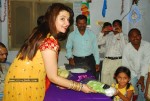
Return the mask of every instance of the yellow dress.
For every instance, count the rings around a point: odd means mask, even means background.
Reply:
[[[134,88],[131,84],[130,86],[127,90],[126,87],[126,85],[124,88],[120,89],[118,88],[118,84],[112,84],[112,86],[119,90],[125,97],[127,92],[128,91],[132,90],[134,93]],[[113,100],[114,101],[123,101],[122,98],[121,100],[119,96],[115,96]]]
[[[52,36],[51,38],[47,38],[43,41],[42,45],[41,45],[32,61],[27,60],[29,59],[22,60],[18,60],[18,58],[15,58],[13,63],[11,65],[8,71],[7,75],[5,79],[5,83],[4,92],[3,101],[43,101],[45,93],[45,81],[46,73],[44,65],[43,60],[41,53],[41,51],[43,51],[48,48],[49,49],[53,50],[57,52],[59,47],[57,42]]]

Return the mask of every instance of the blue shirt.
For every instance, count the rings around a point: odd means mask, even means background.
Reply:
[[[73,55],[79,57],[89,56],[89,55],[93,54],[97,65],[98,64],[99,64],[100,59],[99,58],[99,54],[97,42],[96,35],[91,31],[87,29],[86,30],[84,34],[85,35],[81,35],[79,31],[78,30],[77,28],[76,30],[72,32],[69,34],[66,46],[67,51],[67,55],[66,55],[68,59],[73,57]]]

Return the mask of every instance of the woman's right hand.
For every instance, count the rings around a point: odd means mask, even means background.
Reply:
[[[82,91],[85,93],[95,93],[97,92],[92,89],[92,88],[85,84],[83,84],[83,86],[81,90]]]

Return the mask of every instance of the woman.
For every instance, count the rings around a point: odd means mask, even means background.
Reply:
[[[32,34],[29,37],[25,42],[21,48],[17,56],[11,66],[6,77],[3,101],[43,101],[45,93],[45,77],[47,73],[47,75],[50,81],[60,86],[62,86],[66,88],[71,89],[78,91],[82,91],[86,93],[93,92],[87,85],[68,80],[58,76],[57,73],[57,64],[58,52],[59,46],[57,40],[61,35],[57,34],[60,33],[65,33],[71,22],[73,18],[73,11],[68,7],[60,3],[53,3],[47,11],[45,15],[45,22],[33,30]]]

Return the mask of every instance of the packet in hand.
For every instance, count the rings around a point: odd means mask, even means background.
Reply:
[[[101,83],[101,82],[95,80],[91,80],[87,82],[88,87],[89,86],[94,90],[99,93],[102,93],[106,95],[107,96],[111,97],[112,96],[116,93],[116,89],[106,84]]]

